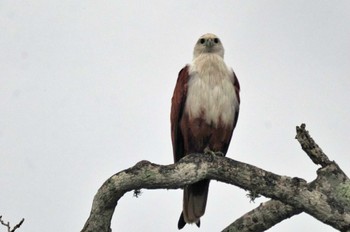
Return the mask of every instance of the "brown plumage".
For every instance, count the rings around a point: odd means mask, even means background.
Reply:
[[[224,51],[220,41],[214,34],[206,34],[199,39],[195,47],[193,61],[190,65],[186,65],[179,73],[172,100],[171,113],[171,131],[173,148],[174,160],[176,162],[186,155],[192,153],[203,153],[206,148],[214,152],[220,152],[226,154],[238,118],[239,108],[239,83],[233,71],[227,67],[223,60]],[[204,214],[208,195],[209,180],[206,179],[184,187],[183,210],[180,217],[178,225],[179,229],[183,228],[186,223],[196,223],[199,228],[200,222],[200,217]]]

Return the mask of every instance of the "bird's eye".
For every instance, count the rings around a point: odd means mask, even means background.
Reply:
[[[205,39],[203,38],[202,38],[198,41],[202,44],[206,43],[205,42]]]
[[[219,43],[220,40],[218,38],[214,38],[214,43]]]

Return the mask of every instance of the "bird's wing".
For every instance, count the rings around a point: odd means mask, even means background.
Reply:
[[[179,73],[176,85],[174,91],[172,99],[171,112],[171,133],[173,149],[174,161],[176,162],[181,159],[184,155],[184,145],[183,136],[180,129],[180,123],[183,112],[184,111],[187,94],[189,74],[188,71],[188,66],[185,66]]]
[[[233,126],[232,130],[233,129],[234,129],[237,123],[239,112],[240,96],[240,85],[238,80],[237,77],[233,71],[232,70],[233,74],[233,83],[235,90],[236,95],[238,102],[238,107],[236,108],[234,121]]]

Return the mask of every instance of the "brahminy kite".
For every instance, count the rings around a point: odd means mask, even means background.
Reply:
[[[226,155],[232,135],[234,129],[238,118],[240,101],[239,93],[240,89],[238,80],[234,72],[224,61],[224,49],[220,39],[214,34],[209,33],[200,37],[196,43],[194,49],[192,63],[187,65],[179,72],[177,81],[172,98],[171,113],[171,131],[174,159],[175,163],[185,156],[192,153],[206,153]],[[204,215],[205,211],[208,193],[208,189],[210,180],[205,179],[195,183],[185,186],[183,196],[183,209],[178,224],[178,228],[181,229],[188,223],[196,223],[199,228],[200,224],[200,217]]]

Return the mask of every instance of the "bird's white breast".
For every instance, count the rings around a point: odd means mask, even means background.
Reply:
[[[233,74],[232,70],[228,68],[220,56],[213,54],[205,54],[196,58],[190,66],[189,71],[190,78],[188,84],[188,89],[185,110],[189,115],[190,118],[197,118],[201,117],[205,119],[208,124],[214,124],[214,127],[218,125],[219,121],[225,125],[232,125],[234,121],[235,112],[239,105],[233,84]]]

